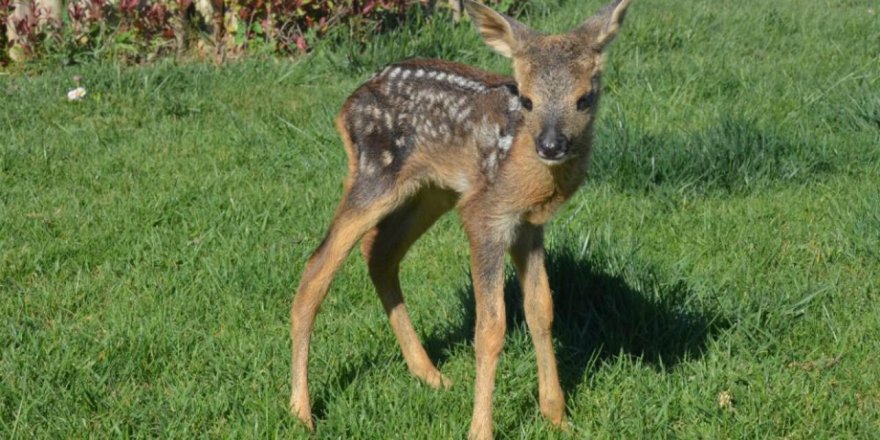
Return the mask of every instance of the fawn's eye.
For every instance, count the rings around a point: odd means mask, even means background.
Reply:
[[[530,111],[533,109],[533,105],[532,100],[524,96],[520,96],[521,105],[527,110]]]
[[[584,111],[589,107],[593,106],[595,99],[595,93],[596,92],[592,91],[584,95],[579,98],[576,103],[577,109],[579,111]]]

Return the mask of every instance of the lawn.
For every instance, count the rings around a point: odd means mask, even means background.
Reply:
[[[535,359],[510,268],[508,336],[497,374],[495,421],[498,438],[871,438],[880,432],[880,105],[880,10],[874,0],[692,1],[636,0],[610,55],[592,169],[587,183],[548,226],[549,269],[556,305],[555,340],[572,432],[556,432],[539,416]],[[223,66],[165,61],[148,66],[90,65],[45,69],[40,75],[0,74],[0,438],[156,437],[161,438],[304,438],[309,436],[287,412],[289,363],[288,309],[303,264],[321,239],[341,193],[347,160],[332,122],[346,95],[385,63],[409,56],[442,57],[506,73],[508,63],[485,48],[469,25],[416,18],[362,46],[335,40],[296,60],[245,60]],[[413,322],[433,359],[454,384],[449,391],[435,391],[410,377],[360,256],[353,255],[338,276],[317,321],[311,359],[310,382],[319,438],[462,438],[467,431],[473,395],[473,310],[466,242],[455,215],[447,216],[412,249],[401,274]],[[548,31],[566,30],[594,12],[599,1],[533,1],[521,20]],[[65,100],[76,74],[89,93],[80,103]]]

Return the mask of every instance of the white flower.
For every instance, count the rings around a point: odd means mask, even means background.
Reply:
[[[86,94],[86,89],[81,86],[71,90],[67,93],[67,97],[69,101],[73,101],[80,100],[84,98]]]
[[[734,402],[735,400],[731,391],[729,390],[724,390],[719,393],[718,397],[718,401],[719,407],[723,410],[734,411]]]

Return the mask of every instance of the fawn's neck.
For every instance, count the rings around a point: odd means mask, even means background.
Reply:
[[[511,153],[508,166],[504,168],[501,184],[502,189],[516,191],[518,200],[514,205],[516,210],[521,212],[525,221],[537,225],[545,224],[563,203],[573,196],[585,179],[589,161],[590,137],[584,137],[581,145],[574,146],[582,153],[560,164],[548,165],[537,157],[533,140],[525,138],[517,140]]]

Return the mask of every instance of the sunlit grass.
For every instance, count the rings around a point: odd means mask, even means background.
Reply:
[[[880,332],[880,18],[872,1],[684,2],[636,2],[610,54],[591,179],[549,226],[550,271],[557,304],[555,335],[573,438],[681,437],[686,438],[871,438],[880,428],[879,368]],[[334,43],[301,60],[245,61],[226,66],[157,64],[149,67],[83,66],[49,71],[37,77],[0,76],[0,438],[161,437],[307,437],[286,411],[289,372],[288,309],[303,263],[322,236],[340,194],[347,164],[332,121],[346,95],[384,63],[409,56],[444,57],[504,72],[508,63],[485,48],[467,24],[425,21],[376,38],[365,47]],[[435,392],[409,376],[360,257],[352,257],[336,281],[316,325],[310,377],[319,438],[463,438],[470,417],[474,363],[472,345],[473,308],[464,235],[450,215],[417,245],[403,265],[402,281],[415,326],[443,372],[456,383],[449,392]],[[517,289],[512,279],[508,290],[510,325],[495,398],[497,435],[502,438],[563,437],[539,418],[534,353],[522,320]],[[594,10],[598,3],[541,1],[530,6],[523,20],[547,30],[565,30]],[[66,100],[74,75],[81,75],[89,94],[79,103]],[[718,404],[722,393],[733,398],[729,405]]]

